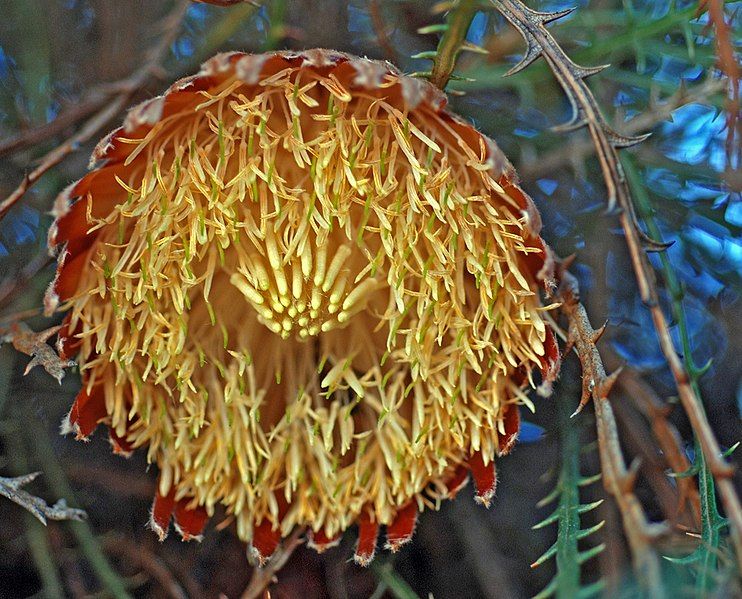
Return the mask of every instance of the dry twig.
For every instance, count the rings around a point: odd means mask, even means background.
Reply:
[[[179,0],[172,11],[163,21],[163,32],[157,44],[150,50],[143,65],[128,78],[120,83],[120,91],[85,123],[77,133],[45,155],[38,166],[24,177],[23,181],[18,186],[0,205],[0,221],[7,213],[46,172],[57,165],[95,135],[115,117],[127,104],[132,95],[146,84],[158,70],[160,64],[168,54],[171,45],[177,36],[189,2],[185,0]]]
[[[638,224],[630,191],[616,149],[630,146],[642,141],[645,137],[626,137],[615,132],[607,124],[592,93],[584,80],[591,75],[599,72],[606,67],[583,67],[575,64],[546,29],[546,24],[568,14],[571,10],[543,14],[532,10],[517,0],[491,0],[495,6],[522,35],[527,45],[524,57],[509,73],[513,73],[523,69],[540,56],[544,57],[572,105],[573,117],[561,130],[572,130],[587,126],[595,147],[608,193],[608,210],[619,209],[618,217],[623,231],[642,301],[650,311],[661,349],[672,373],[682,405],[700,442],[703,454],[715,479],[729,522],[738,562],[742,569],[742,507],[732,482],[733,468],[723,459],[719,444],[710,426],[701,402],[691,385],[689,374],[673,344],[667,320],[660,306],[655,275],[646,255],[646,250],[664,250],[666,246],[649,238]]]
[[[45,141],[61,134],[93,113],[98,111],[109,101],[111,97],[121,92],[121,84],[115,83],[98,86],[92,90],[82,99],[63,111],[51,121],[32,128],[24,130],[19,133],[0,142],[0,157],[17,152]]]
[[[383,49],[387,59],[393,63],[397,63],[398,55],[390,36],[379,1],[380,0],[370,0],[368,9],[379,46]]]
[[[582,406],[592,398],[595,410],[603,484],[608,492],[613,496],[622,515],[625,534],[630,545],[637,575],[645,588],[651,592],[652,597],[664,597],[659,558],[652,546],[654,541],[668,530],[665,525],[649,523],[638,498],[633,494],[638,466],[636,462],[627,468],[621,452],[614,414],[607,397],[620,371],[607,375],[601,358],[595,344],[604,330],[593,330],[584,307],[579,301],[579,292],[576,279],[566,271],[562,273],[559,296],[563,303],[562,310],[569,320],[568,343],[565,353],[574,347],[582,365],[583,373]]]
[[[55,520],[76,520],[80,521],[86,518],[86,513],[82,510],[68,507],[65,500],[61,499],[51,507],[42,499],[33,495],[21,488],[38,477],[41,473],[35,472],[21,476],[12,478],[0,477],[0,494],[21,506],[37,518],[42,524],[46,525],[48,519]]]
[[[65,373],[65,369],[75,365],[74,361],[62,359],[47,342],[49,338],[53,336],[60,330],[62,326],[56,326],[37,333],[31,330],[24,322],[13,322],[8,329],[0,327],[0,344],[10,342],[16,350],[27,355],[32,358],[26,367],[24,375],[28,374],[34,367],[41,366],[60,383]]]
[[[742,119],[740,119],[740,65],[735,54],[734,43],[732,39],[731,24],[727,22],[724,9],[724,0],[700,0],[699,5],[699,13],[707,9],[715,31],[716,51],[718,59],[718,66],[728,79],[727,122],[726,153],[729,168],[742,168],[742,164],[739,163],[742,150],[739,137],[742,137]]]
[[[691,465],[682,448],[682,440],[676,428],[668,420],[670,408],[642,378],[639,374],[627,368],[618,379],[618,384],[622,391],[632,399],[649,421],[654,435],[670,468],[676,473],[683,473],[690,469]],[[692,477],[683,477],[675,479],[679,490],[678,505],[678,512],[682,511],[683,507],[687,502],[691,510],[694,522],[699,523],[701,518],[700,501],[697,487]],[[605,361],[609,366],[618,364],[618,358],[608,353]]]
[[[283,540],[281,544],[266,564],[262,567],[255,567],[249,584],[242,594],[240,599],[255,599],[261,596],[265,592],[269,585],[275,582],[275,575],[285,564],[293,553],[296,548],[303,543],[303,539],[304,529],[298,527],[292,534]]]

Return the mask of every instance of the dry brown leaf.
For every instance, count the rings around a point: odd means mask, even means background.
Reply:
[[[58,332],[61,327],[56,326],[37,333],[32,330],[24,323],[12,323],[8,329],[0,329],[0,343],[10,342],[16,350],[32,357],[24,372],[24,376],[34,367],[40,365],[60,383],[65,373],[63,369],[75,365],[74,361],[62,359],[46,341]]]

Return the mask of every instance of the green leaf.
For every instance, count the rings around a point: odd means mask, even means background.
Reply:
[[[552,596],[562,599],[578,597],[593,597],[602,587],[601,582],[583,587],[581,583],[581,564],[601,552],[604,548],[603,543],[581,552],[578,543],[602,529],[603,521],[587,529],[581,529],[580,515],[594,509],[601,504],[603,500],[584,504],[580,503],[579,488],[598,480],[601,475],[585,477],[580,474],[580,458],[583,446],[580,442],[580,421],[570,419],[573,403],[571,395],[563,393],[559,400],[559,428],[561,447],[561,464],[558,479],[554,490],[537,505],[542,506],[559,499],[554,511],[532,528],[537,529],[556,523],[558,528],[556,542],[531,565],[535,568],[555,556],[557,569],[556,575],[534,599],[545,599]]]

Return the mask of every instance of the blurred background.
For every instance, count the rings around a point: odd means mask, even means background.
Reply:
[[[57,323],[39,316],[43,294],[55,271],[45,245],[55,194],[84,173],[94,142],[119,123],[126,107],[153,96],[218,51],[325,47],[392,61],[407,73],[430,71],[425,52],[435,51],[452,4],[405,0],[271,0],[226,8],[182,1],[120,0],[0,0],[0,203],[52,152],[64,158],[37,181],[0,221],[0,331],[19,318],[38,331]],[[726,45],[717,46],[718,25],[691,0],[528,0],[536,10],[578,9],[548,27],[570,56],[581,65],[612,64],[589,82],[606,118],[621,133],[652,132],[651,139],[621,155],[643,225],[654,236],[674,244],[665,252],[651,254],[675,344],[694,370],[708,418],[724,451],[741,440],[742,352],[742,210],[739,129],[728,132],[737,108],[730,100],[729,67],[718,56],[739,51],[742,2],[708,2],[727,14]],[[667,522],[668,532],[649,547],[661,560],[663,591],[676,596],[732,596],[739,591],[728,532],[694,448],[693,432],[680,406],[647,309],[641,303],[617,218],[605,213],[606,190],[586,132],[560,133],[550,130],[570,117],[570,105],[542,59],[510,78],[502,78],[524,50],[522,38],[496,11],[483,3],[468,26],[467,43],[481,50],[461,52],[449,89],[451,108],[498,142],[542,212],[545,238],[560,256],[577,255],[573,268],[594,326],[610,322],[600,347],[609,370],[627,366],[611,397],[626,462],[640,458],[635,492],[650,522]],[[324,556],[300,547],[279,573],[272,597],[532,597],[547,588],[562,596],[651,596],[636,576],[620,510],[593,476],[600,472],[592,407],[569,419],[580,398],[580,369],[574,357],[569,359],[552,399],[534,398],[537,413],[521,413],[527,422],[515,452],[498,462],[498,495],[489,511],[474,503],[471,486],[437,512],[424,512],[412,542],[395,556],[382,552],[368,571],[352,564],[353,532]],[[22,376],[28,359],[7,344],[0,347],[0,475],[8,477],[41,470],[43,474],[26,489],[52,503],[61,497],[89,514],[83,523],[51,522],[46,528],[21,508],[0,496],[0,597],[107,597],[123,586],[134,597],[240,597],[252,574],[243,547],[221,514],[212,519],[202,543],[183,543],[173,534],[162,545],[146,527],[156,475],[138,452],[128,460],[112,456],[104,434],[82,444],[58,432],[80,384],[73,371],[59,385],[40,368]],[[691,470],[685,479],[667,476],[670,465],[664,429]],[[556,542],[558,557],[530,566]],[[551,524],[532,529],[556,507],[561,515]]]

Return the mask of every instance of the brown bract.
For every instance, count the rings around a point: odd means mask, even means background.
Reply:
[[[494,458],[511,450],[519,427],[518,403],[532,405],[523,391],[540,369],[545,392],[558,371],[559,353],[546,317],[541,294],[552,286],[552,259],[539,234],[541,220],[531,200],[517,187],[512,168],[493,142],[445,109],[446,97],[427,82],[401,75],[392,65],[326,50],[255,55],[232,53],[215,56],[194,76],[178,81],[163,95],[132,109],[122,126],[100,142],[93,155],[90,173],[59,196],[49,245],[59,252],[59,269],[47,295],[47,310],[68,310],[59,341],[63,356],[77,355],[84,386],[69,415],[67,427],[85,439],[100,422],[109,426],[113,447],[122,454],[142,446],[161,473],[151,524],[164,537],[172,515],[184,538],[196,537],[219,502],[234,514],[238,532],[262,562],[297,525],[311,529],[311,545],[323,551],[351,524],[359,524],[356,561],[365,565],[373,557],[380,525],[386,526],[387,548],[395,551],[411,537],[418,512],[457,492],[473,473],[478,501],[488,506],[496,488]]]

